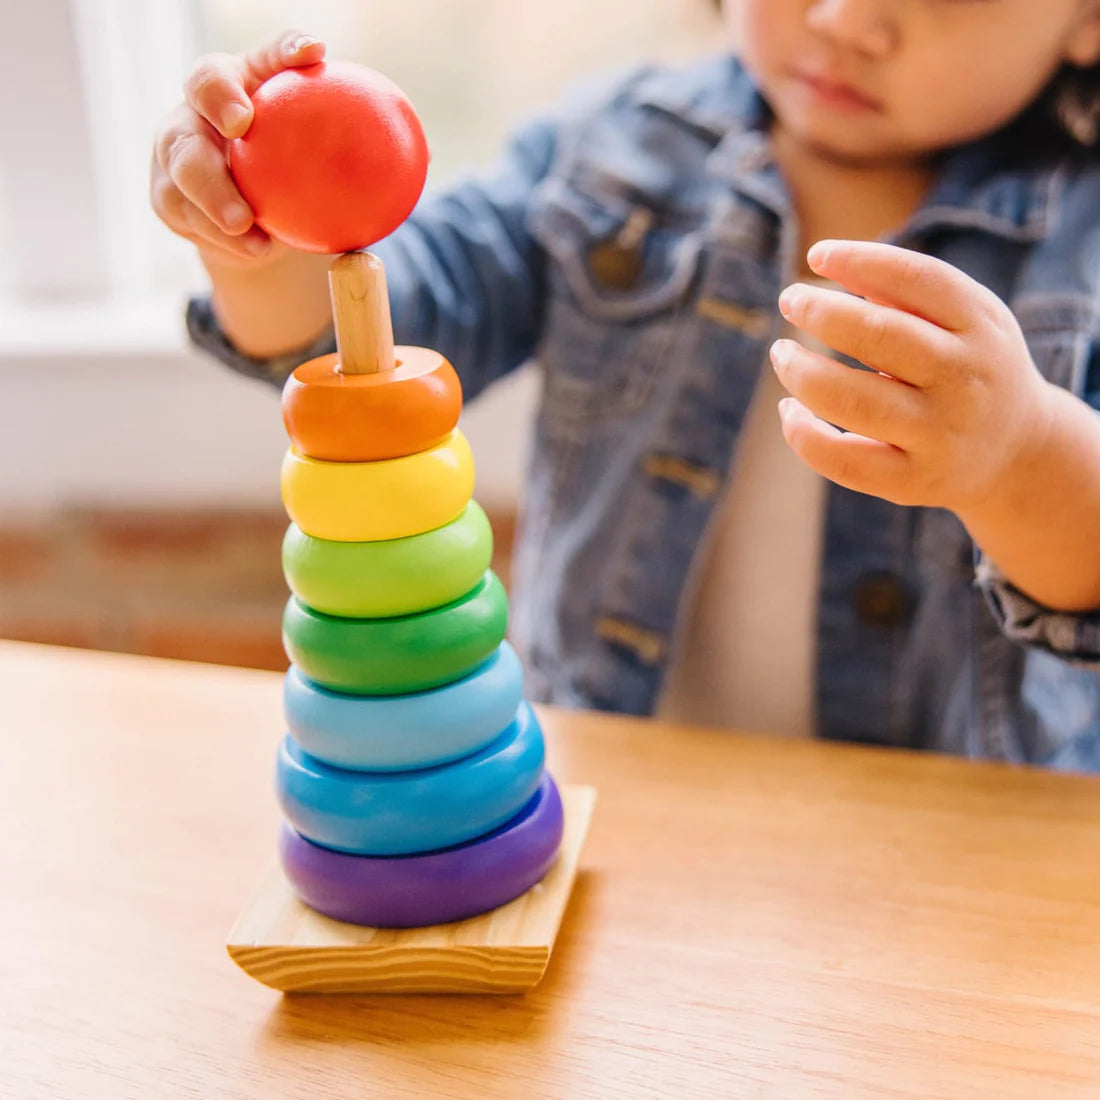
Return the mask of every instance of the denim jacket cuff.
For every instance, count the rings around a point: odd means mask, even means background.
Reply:
[[[976,581],[1002,631],[1011,641],[1038,648],[1076,663],[1100,664],[1100,611],[1073,612],[1055,611],[1037,602],[1016,588],[992,561],[983,555],[979,557],[976,569]]]
[[[306,345],[294,351],[266,358],[249,356],[236,348],[222,329],[213,310],[209,296],[196,296],[189,300],[186,313],[186,327],[191,342],[197,347],[207,352],[238,373],[282,387],[291,371],[304,362],[336,350],[334,333],[330,328]]]

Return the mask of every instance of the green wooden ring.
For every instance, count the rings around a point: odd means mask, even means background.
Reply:
[[[433,689],[465,677],[490,657],[504,638],[507,625],[507,597],[500,580],[488,570],[472,591],[450,604],[417,614],[385,619],[354,619],[333,617],[311,609],[292,595],[283,616],[283,643],[289,658],[307,678],[333,691],[363,695],[397,695]]]
[[[342,542],[318,539],[303,532],[296,524],[289,525],[282,546],[283,571],[289,588],[304,605],[328,615],[349,618],[385,618],[407,615],[449,604],[473,589],[491,562],[493,534],[486,514],[473,500],[460,517],[449,524],[423,534],[377,542]]]

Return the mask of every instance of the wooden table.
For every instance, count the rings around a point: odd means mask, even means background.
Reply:
[[[896,752],[788,742],[544,710],[553,769],[565,781],[595,783],[601,796],[577,884],[546,979],[527,997],[288,997],[253,983],[232,965],[223,947],[226,934],[273,847],[272,759],[281,730],[280,678],[273,674],[0,643],[4,765],[0,770],[3,839],[0,843],[0,1096],[20,1098],[381,1098],[702,1097],[1100,1097],[1100,779],[978,765]]]

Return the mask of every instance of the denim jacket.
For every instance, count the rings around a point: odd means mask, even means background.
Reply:
[[[738,63],[725,56],[676,70],[646,67],[584,93],[518,131],[494,173],[423,201],[406,224],[372,249],[386,263],[397,342],[435,347],[455,363],[468,398],[531,358],[544,377],[515,562],[512,632],[524,656],[533,699],[647,715],[658,697],[692,561],[727,481],[731,456],[770,343],[781,330],[776,297],[792,275],[798,234],[787,189],[772,156],[766,106]],[[818,736],[1081,769],[1100,767],[1100,612],[1072,615],[1045,610],[1010,586],[947,510],[905,507],[828,485],[817,623],[816,712]],[[943,258],[988,286],[1012,307],[1043,376],[1095,405],[1100,401],[1100,166],[1012,167],[997,136],[950,154],[937,186],[893,242]],[[197,298],[188,309],[192,338],[234,368],[279,384],[298,361],[334,349],[331,335],[296,354],[262,362],[239,354],[219,331],[207,301]]]

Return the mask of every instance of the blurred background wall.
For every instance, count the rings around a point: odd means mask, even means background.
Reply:
[[[7,94],[0,99],[0,577],[0,637],[283,669],[278,620],[287,594],[279,566],[279,544],[286,522],[278,500],[278,468],[285,445],[275,390],[235,376],[188,349],[181,324],[186,295],[203,287],[202,271],[189,245],[174,238],[152,215],[147,198],[148,162],[157,121],[178,101],[183,78],[199,55],[212,50],[241,51],[289,25],[324,37],[331,54],[383,70],[407,91],[422,117],[433,153],[429,192],[491,161],[506,131],[529,111],[553,102],[572,79],[647,58],[676,61],[718,47],[710,0],[399,0],[37,0],[5,8],[8,37]],[[463,420],[478,462],[478,498],[490,513],[497,536],[499,570],[505,575],[537,382],[527,369],[469,408]]]

